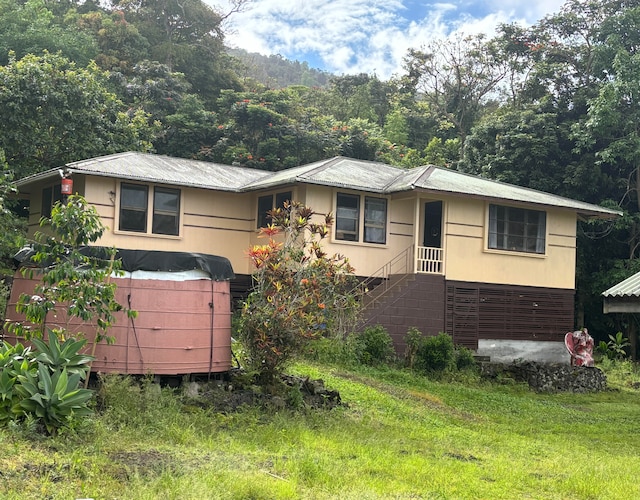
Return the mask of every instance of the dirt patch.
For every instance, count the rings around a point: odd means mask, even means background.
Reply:
[[[188,386],[183,388],[186,395],[195,406],[211,409],[220,413],[227,413],[234,412],[243,407],[257,407],[269,409],[287,409],[296,410],[308,408],[321,409],[331,409],[342,404],[339,392],[327,389],[321,379],[313,380],[308,378],[284,375],[277,386],[266,389],[257,385],[243,373],[239,371],[231,373],[228,380],[203,383],[192,382]]]

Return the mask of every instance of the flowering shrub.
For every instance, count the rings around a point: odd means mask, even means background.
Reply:
[[[238,326],[240,335],[246,350],[249,362],[258,373],[261,383],[266,386],[272,385],[286,363],[296,353],[310,340],[330,333],[339,335],[354,324],[358,311],[358,286],[352,267],[346,258],[340,255],[329,256],[322,248],[320,242],[329,235],[329,229],[333,221],[331,214],[325,216],[322,222],[313,222],[314,211],[298,202],[286,202],[284,207],[270,211],[272,224],[261,230],[261,235],[268,238],[267,244],[253,246],[249,251],[249,256],[255,266],[253,291],[245,301]]]

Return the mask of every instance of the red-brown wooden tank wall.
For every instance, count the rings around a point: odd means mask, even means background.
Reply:
[[[137,318],[129,319],[123,311],[116,314],[117,320],[107,333],[116,339],[111,346],[104,341],[97,344],[92,372],[168,375],[215,373],[228,371],[231,366],[231,318],[229,281],[216,281],[209,279],[191,279],[184,281],[152,279],[112,278],[117,285],[117,299],[120,304],[137,311]],[[24,278],[18,271],[15,276],[10,299],[7,309],[7,320],[22,320],[15,310],[16,302],[21,293],[33,293],[36,281]],[[69,333],[83,332],[88,343],[84,351],[90,353],[96,327],[74,319],[69,326]],[[48,320],[48,326],[65,325],[66,319],[64,315],[51,315]],[[5,332],[4,338],[11,342],[17,340]]]

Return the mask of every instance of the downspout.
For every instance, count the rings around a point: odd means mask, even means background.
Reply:
[[[209,302],[210,312],[211,316],[210,321],[210,344],[209,367],[207,380],[209,381],[211,376],[213,360],[214,348],[214,311],[215,313],[214,304],[214,283],[213,279],[210,280],[211,286],[211,302]]]

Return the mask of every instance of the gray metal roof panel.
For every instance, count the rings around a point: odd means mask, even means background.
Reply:
[[[501,200],[546,206],[572,209],[580,213],[597,216],[613,217],[621,215],[620,212],[595,205],[531,189],[500,182],[439,167],[429,167],[433,169],[426,175],[419,178],[412,188],[415,188],[439,192],[446,192],[459,195],[477,196],[487,199]]]
[[[134,152],[126,152],[70,163],[65,166],[68,171],[86,174],[113,177],[124,179],[227,191],[240,191],[244,186],[261,178],[268,177],[270,172],[188,159]],[[36,175],[18,181],[18,186],[35,180]],[[49,171],[39,175],[49,174],[53,171]]]
[[[387,186],[395,180],[405,170],[385,164],[364,160],[357,160],[344,157],[337,157],[317,162],[274,173],[268,178],[260,179],[245,188],[260,189],[275,185],[293,183],[305,183],[380,193],[386,192]]]
[[[603,296],[608,297],[640,297],[640,273],[637,273],[615,285],[602,293]]]

